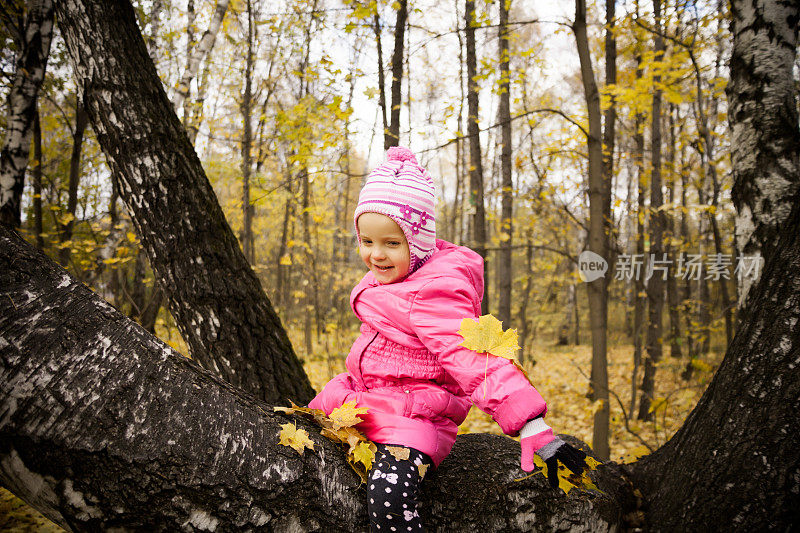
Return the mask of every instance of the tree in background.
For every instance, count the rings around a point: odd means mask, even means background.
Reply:
[[[0,150],[0,222],[20,226],[20,214],[25,172],[27,168],[35,119],[38,93],[44,79],[52,36],[54,20],[54,9],[52,0],[43,0],[27,4],[20,0],[15,0],[0,10],[0,19],[6,32],[11,35],[16,51],[13,82],[8,95],[8,116],[3,144]]]

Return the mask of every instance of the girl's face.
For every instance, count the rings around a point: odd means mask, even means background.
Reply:
[[[388,284],[403,278],[408,273],[410,266],[410,255],[408,243],[402,230],[390,217],[376,213],[369,212],[361,214],[356,222],[361,240],[359,251],[363,260],[378,282],[382,284]]]

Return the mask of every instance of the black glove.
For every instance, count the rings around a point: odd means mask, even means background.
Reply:
[[[555,437],[552,441],[544,446],[536,452],[544,461],[547,466],[548,476],[548,481],[552,488],[559,488],[558,473],[558,461],[560,461],[575,474],[579,476],[588,466],[585,460],[586,454],[582,451],[570,445],[558,437]]]

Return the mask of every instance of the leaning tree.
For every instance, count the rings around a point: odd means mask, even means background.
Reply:
[[[66,43],[78,88],[99,143],[111,168],[113,179],[126,206],[161,287],[169,299],[169,308],[194,360],[231,383],[268,401],[279,402],[291,397],[299,401],[309,401],[314,393],[279,319],[230,228],[197,155],[164,90],[136,22],[135,14],[128,0],[59,0],[56,5],[59,27]]]
[[[0,482],[56,522],[72,530],[140,529],[155,530],[365,530],[364,494],[339,449],[302,420],[296,423],[308,430],[316,446],[302,455],[278,444],[278,430],[288,417],[271,412],[271,406],[178,354],[119,313],[4,226],[0,230]],[[631,465],[604,464],[594,475],[600,491],[562,493],[548,489],[541,475],[525,478],[518,466],[518,444],[502,436],[460,436],[452,453],[426,481],[423,498],[431,527],[444,530],[609,530],[638,525],[641,516],[652,530],[791,529],[800,521],[800,447],[800,278],[786,274],[800,272],[800,197],[790,197],[793,210],[782,226],[758,284],[750,292],[748,311],[706,393],[677,434],[655,453]],[[799,10],[779,1],[783,16],[738,26],[735,39],[753,31],[786,36],[785,25],[795,29]],[[93,121],[106,121],[105,134],[112,139],[134,111],[96,102]],[[99,58],[78,50],[89,74],[104,62],[124,65],[125,47],[101,48]],[[62,25],[87,23],[75,13],[104,9],[93,4],[82,7],[66,2],[58,6]],[[184,227],[164,226],[159,237],[176,245],[191,237]],[[105,102],[109,89],[102,89],[94,97]],[[146,177],[114,168],[121,176]],[[731,68],[750,68],[746,62],[733,63]],[[172,167],[153,167],[155,172],[166,172]],[[188,160],[183,152],[171,159]],[[760,8],[749,13],[776,12]]]

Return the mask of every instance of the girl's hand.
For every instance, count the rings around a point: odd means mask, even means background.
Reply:
[[[558,464],[559,460],[578,476],[588,467],[585,461],[586,455],[583,451],[573,447],[554,435],[552,430],[540,417],[528,422],[520,432],[521,456],[521,465],[523,470],[529,472],[534,469],[533,454],[537,454],[546,462],[548,473],[548,481],[552,488],[558,488]]]

